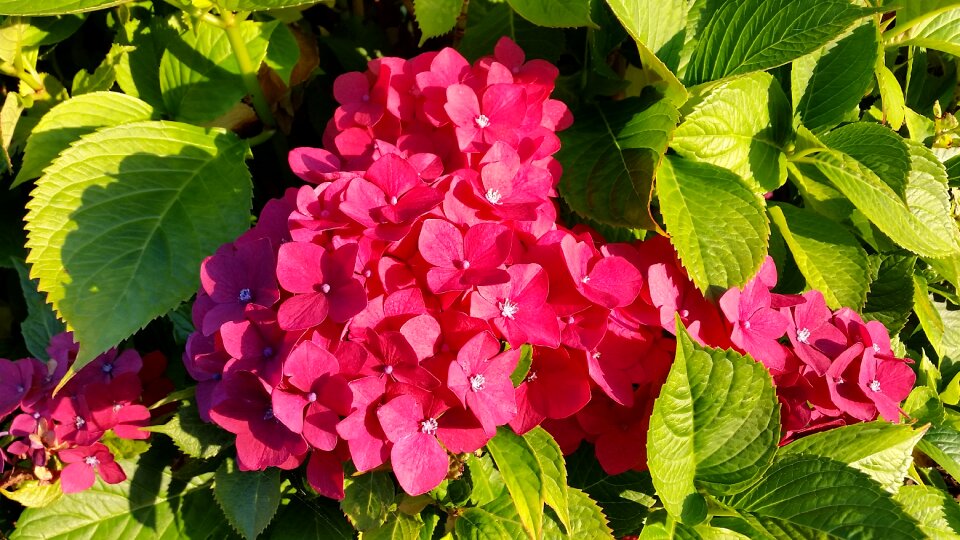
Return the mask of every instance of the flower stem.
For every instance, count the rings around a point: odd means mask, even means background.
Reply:
[[[246,16],[238,17],[229,11],[221,13],[222,26],[230,43],[239,66],[243,82],[251,97],[255,111],[263,123],[268,128],[275,128],[276,122],[258,80],[257,74],[259,66],[254,65],[250,56],[245,42],[240,32],[238,23],[244,20]]]

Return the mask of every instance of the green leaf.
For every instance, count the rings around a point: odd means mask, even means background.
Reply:
[[[556,157],[564,164],[565,172],[558,187],[567,204],[577,213],[605,224],[635,228],[654,229],[658,228],[649,211],[654,178],[679,115],[675,107],[654,92],[647,92],[637,98],[588,106],[577,112],[578,121],[570,128],[560,133],[562,146]]]
[[[458,49],[466,58],[472,61],[490,54],[501,36],[511,37],[524,51],[527,59],[538,58],[556,61],[564,49],[565,36],[563,30],[556,28],[547,28],[535,25],[516,15],[513,9],[505,2],[496,2],[489,0],[472,0],[469,7],[469,14],[463,38]]]
[[[845,306],[860,311],[866,300],[870,281],[870,267],[867,254],[853,235],[843,226],[813,212],[787,204],[768,207],[771,220],[785,240],[799,269],[806,279],[809,287],[821,291],[828,306],[835,309]]]
[[[913,309],[914,302],[912,291],[913,283],[912,278],[917,257],[910,255],[893,253],[871,255],[871,266],[878,268],[877,278],[872,281],[865,305],[861,313],[865,320],[878,320],[893,334],[899,333],[906,323]]]
[[[948,309],[949,304],[945,301],[935,300],[929,293],[926,282],[920,275],[915,275],[913,279],[914,287],[914,308],[926,336],[940,359],[940,366],[941,370],[952,361],[960,361],[960,310]]]
[[[871,170],[895,192],[902,198],[905,193],[909,175],[912,167],[910,150],[902,137],[892,130],[881,125],[867,122],[857,122],[840,127],[820,137],[821,141],[829,147],[840,151],[856,160]]]
[[[717,166],[667,155],[658,172],[658,195],[664,222],[682,262],[696,285],[704,292],[715,294],[734,286],[742,286],[756,274],[766,255],[770,231],[762,197],[745,184],[737,174]]]
[[[9,499],[14,501],[27,508],[39,508],[50,505],[64,495],[62,491],[60,481],[41,485],[38,480],[28,480],[17,485],[15,490],[9,490],[4,488],[0,488],[0,494]]]
[[[893,130],[899,130],[905,119],[905,100],[903,92],[899,82],[891,70],[883,64],[877,66],[876,71],[876,75],[881,96],[882,109],[884,120]]]
[[[937,463],[948,473],[955,478],[960,478],[960,433],[951,427],[934,425],[929,428],[923,438],[918,444],[917,448]]]
[[[422,33],[420,43],[421,47],[427,39],[445,34],[453,30],[463,6],[463,0],[416,0],[414,5],[415,9],[414,14]]]
[[[567,536],[573,540],[588,539],[610,539],[614,538],[606,518],[595,501],[582,491],[572,487],[566,487],[570,504],[570,523],[567,527]]]
[[[587,26],[596,27],[590,17],[590,0],[507,0],[511,7],[520,15],[529,21],[539,26],[558,28]]]
[[[314,499],[310,503],[295,496],[286,506],[282,507],[273,524],[268,531],[271,539],[276,540],[288,540],[294,538],[308,538],[328,540],[351,540],[356,537],[356,533],[344,517],[335,502],[322,499]]]
[[[526,433],[523,437],[533,451],[540,464],[543,480],[543,492],[545,501],[556,513],[564,527],[569,531],[571,524],[571,504],[568,499],[567,482],[567,474],[563,454],[559,446],[550,434],[539,426]]]
[[[293,71],[300,58],[301,51],[298,43],[294,35],[288,26],[279,23],[270,35],[268,48],[264,61],[267,66],[274,70],[284,83],[289,85]]]
[[[27,349],[34,358],[47,359],[46,349],[49,345],[51,337],[65,330],[64,324],[58,319],[46,301],[46,295],[37,291],[37,281],[29,279],[29,269],[21,259],[11,257],[12,263],[18,274],[28,313],[20,328]]]
[[[419,538],[423,523],[419,516],[410,516],[403,513],[395,513],[382,525],[374,529],[364,531],[360,533],[360,540],[411,540]]]
[[[235,11],[260,11],[309,5],[320,3],[331,3],[326,0],[216,0],[215,3],[222,6],[227,9]]]
[[[606,474],[599,465],[592,447],[584,446],[566,459],[568,468],[570,485],[583,490],[600,505],[616,538],[637,534],[643,526],[650,509],[657,501],[654,497],[655,491],[648,472],[629,471],[625,473],[611,476]]]
[[[528,344],[521,345],[521,353],[516,367],[511,374],[511,381],[515,387],[520,385],[527,376],[532,362],[532,347]]]
[[[847,538],[851,537],[895,539],[913,539],[922,537],[917,525],[890,497],[884,490],[863,473],[838,461],[818,456],[804,455],[787,455],[777,460],[760,481],[744,492],[729,498],[726,502],[743,513],[754,527],[776,538]]]
[[[687,115],[675,132],[670,145],[681,156],[729,169],[743,178],[754,181],[761,193],[775,190],[786,181],[786,157],[782,151],[792,137],[790,104],[776,80],[767,73],[758,73],[730,81],[715,88]]]
[[[470,495],[471,502],[478,506],[482,506],[496,499],[504,493],[505,487],[501,475],[494,467],[493,462],[488,454],[484,454],[479,457],[474,456],[467,459],[467,464],[473,484],[473,489]]]
[[[84,15],[60,15],[62,16],[40,18],[8,17],[0,24],[0,60],[13,65],[16,61],[17,54],[25,55],[31,53],[35,53],[39,46],[55,44],[65,39],[74,33],[82,24],[85,19]]]
[[[166,110],[177,120],[195,123],[207,122],[215,119],[230,110],[247,92],[240,76],[240,69],[225,31],[208,24],[200,24],[168,43],[160,63],[160,85]],[[258,66],[266,55],[270,33],[278,22],[264,23],[244,21],[239,26],[239,32],[248,48],[251,62]]]
[[[196,405],[192,404],[180,406],[176,414],[165,424],[143,428],[150,432],[166,434],[184,454],[194,458],[207,459],[216,456],[222,448],[233,442],[233,435],[213,424],[205,422],[200,418]]]
[[[456,521],[454,530],[456,534],[456,538],[466,540],[480,540],[504,538],[511,538],[506,529],[501,524],[501,517],[491,513],[481,508],[466,508],[459,516]]]
[[[698,486],[716,495],[735,493],[744,489],[771,464],[780,436],[779,406],[769,373],[763,365],[733,351],[706,348],[694,343],[678,319],[676,358],[653,409],[647,441],[648,464],[653,482],[664,506],[671,515],[692,526],[703,520],[706,508]]]
[[[125,538],[204,538],[210,535],[221,521],[215,517],[211,519],[210,510],[216,512],[209,484],[212,474],[197,475],[188,482],[174,479],[169,468],[159,464],[148,453],[137,462],[119,461],[129,480],[113,485],[106,484],[99,480],[88,490],[60,498],[46,507],[25,510],[19,519],[10,540],[67,540],[81,538],[114,538],[120,530]]]
[[[43,170],[62,152],[83,136],[92,133],[101,128],[148,120],[154,117],[155,113],[152,107],[139,99],[117,92],[95,92],[72,98],[55,106],[43,116],[28,138],[22,165],[11,187],[16,186],[41,175]]]
[[[132,18],[117,32],[116,42],[128,46],[132,46],[133,50],[124,48],[115,67],[118,86],[127,94],[141,99],[160,111],[164,110],[164,101],[161,90],[159,65],[168,43],[179,40],[176,30],[170,26],[166,20],[160,17],[155,17],[145,20]]]
[[[487,443],[487,448],[498,468],[516,509],[520,523],[531,538],[540,538],[543,522],[543,509],[545,488],[542,468],[535,452],[528,441],[512,432],[508,427],[500,427],[496,436]]]
[[[60,155],[38,182],[27,205],[28,261],[32,266],[32,275],[81,345],[74,371],[192,295],[198,286],[197,268],[204,257],[248,228],[251,196],[250,178],[243,161],[249,147],[231,133],[170,122],[139,122],[102,129],[81,139]]]
[[[725,2],[714,12],[700,35],[687,69],[685,84],[694,85],[735,75],[764,70],[784,64],[818,49],[843,33],[857,20],[871,14],[873,10],[857,6],[846,0],[745,0]]]
[[[395,495],[394,483],[387,472],[369,472],[359,475],[346,477],[344,487],[344,498],[341,502],[341,508],[357,530],[365,530],[378,527],[386,521],[389,507],[393,502]]]
[[[919,485],[908,485],[902,487],[894,498],[907,513],[915,519],[927,537],[946,540],[960,540],[960,504],[948,494],[934,487]]]
[[[821,132],[842,122],[851,110],[855,109],[872,83],[878,54],[879,38],[876,23],[871,20],[856,27],[852,32],[793,62],[791,73],[791,87],[795,112],[804,126],[815,132]]]
[[[110,50],[99,66],[91,74],[83,69],[77,72],[73,80],[71,91],[71,95],[75,97],[79,95],[93,92],[106,91],[110,90],[114,86],[117,77],[116,70],[116,65],[118,64],[123,53],[131,49],[132,47],[115,44],[113,44]]]
[[[903,481],[912,462],[912,451],[924,434],[925,429],[916,429],[907,425],[879,421],[845,426],[803,437],[781,448],[778,455],[807,454],[829,458],[846,464],[866,474],[889,492],[894,493],[903,485]]]
[[[607,4],[633,39],[647,48],[671,70],[676,71],[686,59],[684,55],[685,46],[695,38],[690,31],[691,22],[696,23],[699,18],[699,11],[705,7],[706,2],[663,2],[656,0],[607,0]]]
[[[43,15],[57,15],[84,12],[102,9],[121,4],[128,0],[0,0],[0,15],[26,15],[30,16]]]
[[[929,174],[925,169],[936,170],[933,156],[923,157],[910,146],[913,167],[906,190],[906,203],[872,171],[852,158],[836,151],[820,152],[812,161],[837,190],[843,193],[877,228],[903,247],[922,256],[945,257],[960,252],[958,241],[957,226],[950,214],[945,181],[936,174]]]
[[[281,492],[279,468],[270,468],[264,471],[240,471],[233,459],[226,459],[215,473],[214,493],[217,501],[232,527],[248,539],[255,539],[269,524],[279,508]]]
[[[907,32],[901,35],[906,38],[897,44],[901,45],[909,45],[938,50],[954,55],[960,55],[960,8],[945,11],[914,26]]]

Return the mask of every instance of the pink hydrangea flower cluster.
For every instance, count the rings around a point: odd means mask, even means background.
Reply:
[[[167,360],[161,353],[152,353],[142,357],[134,350],[119,351],[112,349],[85,366],[54,396],[53,391],[75,359],[78,349],[69,332],[53,336],[47,352],[51,358],[45,362],[32,357],[13,361],[0,358],[0,423],[12,415],[9,429],[0,435],[12,436],[13,440],[0,453],[0,472],[6,463],[23,469],[40,481],[54,481],[59,473],[63,493],[80,492],[92,486],[98,474],[109,485],[125,480],[126,476],[110,449],[100,441],[109,430],[120,439],[147,439],[150,433],[141,429],[151,421],[151,413],[143,403],[154,403],[172,390],[172,383],[163,376]]]
[[[201,416],[235,434],[239,467],[245,470],[306,466],[307,480],[321,495],[343,497],[343,463],[349,459],[359,472],[389,465],[407,494],[422,494],[439,485],[451,469],[450,455],[479,450],[504,424],[521,434],[541,424],[570,452],[584,439],[594,444],[600,464],[611,474],[645,467],[645,436],[653,401],[666,377],[675,349],[675,313],[702,344],[745,349],[779,339],[752,318],[769,315],[753,304],[754,288],[724,302],[737,313],[729,322],[720,308],[704,298],[688,279],[667,239],[659,237],[640,243],[607,243],[591,229],[557,225],[556,187],[562,168],[552,156],[561,146],[556,133],[573,121],[565,105],[550,98],[558,72],[550,63],[526,59],[517,45],[504,37],[493,53],[472,65],[451,48],[409,59],[382,58],[371,61],[367,72],[344,74],[336,80],[333,93],[340,105],[323,135],[325,149],[299,148],[290,153],[291,169],[309,184],[267,204],[256,226],[203,262],[193,317],[197,329],[188,342],[184,362],[196,381]],[[531,365],[516,388],[511,380],[524,346],[531,346]]]
[[[899,405],[912,390],[916,376],[905,360],[894,356],[888,330],[878,321],[864,322],[856,312],[848,308],[830,311],[820,291],[809,291],[800,296],[788,296],[771,293],[778,279],[772,260],[768,259],[756,277],[742,289],[731,289],[720,300],[721,309],[732,326],[731,340],[736,347],[763,362],[771,372],[777,385],[787,442],[804,433],[881,417],[892,422],[898,422],[902,413]],[[790,341],[781,343],[786,336]]]

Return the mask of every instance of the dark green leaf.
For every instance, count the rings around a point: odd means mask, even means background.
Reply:
[[[501,36],[511,37],[524,51],[527,59],[538,58],[556,61],[564,50],[564,32],[560,29],[537,26],[516,15],[513,9],[505,2],[494,2],[490,0],[471,0],[465,33],[458,49],[466,58],[472,61],[491,53]]]
[[[201,261],[221,244],[232,240],[249,226],[251,183],[243,161],[249,147],[232,133],[169,122],[139,122],[102,129],[71,145],[47,170],[32,193],[27,219],[29,262],[43,292],[72,330],[81,347],[74,371],[160,315],[172,309],[194,293],[198,285],[197,269]]]
[[[44,360],[48,358],[46,350],[50,343],[51,337],[65,330],[64,324],[58,319],[46,301],[46,295],[37,291],[37,281],[29,279],[29,269],[22,260],[15,258],[11,258],[14,267],[18,274],[26,305],[28,314],[26,318],[21,324],[21,333],[25,342],[27,349],[33,357]]]
[[[592,447],[582,446],[579,450],[566,458],[570,485],[583,490],[600,505],[609,522],[615,536],[620,537],[637,534],[643,526],[650,507],[657,501],[654,497],[655,492],[649,473],[632,471],[612,476],[606,474],[599,465]]]
[[[778,66],[812,52],[839,36],[857,20],[870,14],[874,11],[857,6],[847,0],[744,0],[740,1],[727,1],[715,11],[700,36],[686,72],[686,84],[693,85],[749,72],[763,70]]]
[[[351,540],[357,535],[334,502],[323,499],[318,499],[309,504],[296,496],[291,502],[282,508],[268,531],[272,540],[289,540],[293,538],[304,538],[330,540]]]
[[[529,21],[539,26],[552,27],[566,27],[595,26],[590,17],[590,0],[506,0],[516,12]]]
[[[394,483],[387,472],[369,472],[355,476],[349,476],[345,479],[344,490],[345,497],[341,502],[341,509],[351,521],[356,529],[365,530],[378,527],[386,521],[389,507],[393,502],[395,495]]]
[[[164,425],[151,426],[146,430],[167,435],[184,454],[196,458],[206,459],[216,456],[224,446],[229,445],[234,439],[233,435],[218,426],[201,420],[196,405],[192,404],[180,406],[176,414]]]
[[[873,80],[879,45],[878,29],[873,21],[868,21],[857,27],[849,34],[793,62],[791,73],[791,85],[795,112],[806,127],[815,132],[821,132],[839,124],[857,107]]]
[[[937,463],[948,473],[955,478],[960,478],[960,433],[951,427],[945,426],[931,426],[927,431],[922,440],[918,443],[917,448]]]
[[[752,525],[776,538],[848,538],[852,536],[867,538],[900,539],[913,539],[923,537],[917,525],[890,497],[885,491],[865,474],[838,461],[812,455],[789,455],[779,459],[760,480],[746,491],[727,500],[728,504],[746,514]]]
[[[806,279],[809,286],[822,292],[828,306],[836,310],[844,306],[859,310],[864,305],[870,281],[870,269],[867,254],[853,235],[841,225],[807,210],[786,204],[768,207],[771,220],[785,240],[798,267]]]
[[[913,309],[912,278],[917,257],[911,255],[894,253],[871,255],[872,265],[878,269],[877,277],[871,283],[866,303],[862,311],[863,317],[867,320],[876,320],[882,323],[892,334],[898,333],[905,325]]]
[[[215,476],[214,492],[217,501],[231,525],[248,540],[255,539],[271,522],[279,507],[281,492],[280,481],[280,469],[270,468],[264,471],[240,471],[233,459],[226,459],[217,470]]]
[[[401,513],[397,513],[390,516],[384,524],[374,529],[364,531],[361,535],[362,540],[414,540],[420,537],[420,532],[423,527],[423,523],[419,516],[411,516]]]
[[[572,209],[582,215],[606,224],[636,228],[653,229],[658,228],[649,211],[655,174],[679,115],[675,108],[655,93],[650,92],[639,98],[590,106],[577,112],[578,121],[569,129],[561,133],[562,147],[557,157],[564,165],[565,172],[559,186],[561,194]]]

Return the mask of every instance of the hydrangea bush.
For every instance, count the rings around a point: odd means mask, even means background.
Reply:
[[[410,538],[960,538],[954,477],[960,477],[956,308],[960,235],[954,210],[956,42],[946,29],[960,23],[960,9],[938,2],[868,4],[849,0],[731,0],[680,7],[645,1],[323,2],[265,0],[138,2],[0,1],[0,70],[10,83],[0,122],[12,193],[26,195],[25,243],[15,223],[8,250],[20,331],[11,335],[0,363],[0,493],[11,501],[0,512],[0,532],[14,538],[96,536],[123,530],[138,537]],[[97,29],[113,34],[96,63],[84,63]]]

